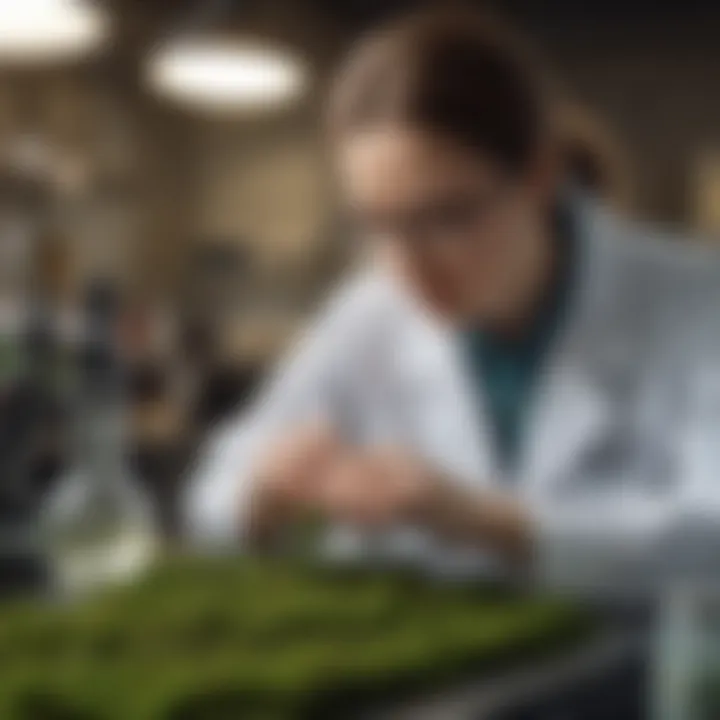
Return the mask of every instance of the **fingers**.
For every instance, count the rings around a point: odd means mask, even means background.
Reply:
[[[329,468],[323,480],[322,489],[318,499],[321,510],[329,517],[354,524],[374,525],[383,523],[385,502],[382,478],[380,474],[380,470],[369,456],[358,452],[346,452]]]
[[[328,516],[348,522],[366,525],[384,525],[413,520],[429,492],[428,475],[423,466],[406,453],[395,449],[380,449],[361,452],[344,452],[334,463],[327,466],[318,500],[321,508]]]
[[[283,460],[284,469],[282,474],[285,482],[284,492],[288,500],[293,500],[303,505],[312,504],[321,480],[332,466],[342,454],[342,445],[330,427],[326,425],[317,424],[301,430],[292,439],[288,454]]]
[[[418,458],[395,447],[379,448],[376,455],[377,461],[384,469],[384,477],[389,479],[387,483],[388,501],[394,509],[394,513],[400,520],[412,522],[418,519],[424,515],[428,505],[432,503],[436,486],[436,479],[431,467]]]
[[[412,521],[427,492],[427,473],[423,465],[406,453],[395,448],[356,448],[343,443],[328,425],[316,424],[297,430],[271,447],[264,457],[259,476],[261,487],[259,506],[266,512],[289,518],[307,511],[319,511],[329,519],[363,525],[375,526]]]
[[[257,525],[273,527],[291,522],[296,515],[314,506],[318,481],[339,451],[340,444],[329,426],[319,423],[299,428],[280,438],[264,451],[255,467],[256,484],[253,499],[253,515]]]

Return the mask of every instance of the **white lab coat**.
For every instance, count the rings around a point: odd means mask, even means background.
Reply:
[[[252,457],[284,429],[316,417],[327,417],[356,442],[399,442],[470,486],[506,485],[524,499],[532,517],[536,536],[535,577],[552,586],[597,592],[647,590],[687,572],[720,573],[720,365],[720,265],[711,250],[659,236],[583,201],[577,207],[582,239],[576,292],[563,330],[548,361],[527,424],[525,447],[514,478],[504,478],[496,460],[480,391],[461,363],[455,332],[431,318],[378,271],[370,271],[343,286],[249,414],[219,431],[197,472],[187,498],[188,532],[198,541],[220,545],[238,542],[253,480]],[[448,548],[417,530],[403,528],[367,543],[347,530],[337,529],[330,547],[367,550],[441,569],[477,567],[481,554]]]

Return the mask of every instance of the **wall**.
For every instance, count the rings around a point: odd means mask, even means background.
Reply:
[[[701,156],[720,147],[720,95],[717,91],[720,69],[720,5],[692,0],[681,3],[607,1],[579,3],[571,0],[546,0],[542,4],[521,0],[507,0],[498,4],[518,21],[527,33],[550,58],[571,91],[602,115],[624,143],[635,180],[637,210],[643,216],[679,223],[693,222],[696,203],[695,191]]]

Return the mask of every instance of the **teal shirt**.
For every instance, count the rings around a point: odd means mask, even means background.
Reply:
[[[545,359],[561,325],[569,302],[576,261],[577,245],[570,208],[561,208],[557,215],[557,261],[553,281],[550,285],[534,316],[520,335],[510,337],[479,330],[469,330],[462,333],[461,340],[470,374],[476,381],[494,435],[495,449],[502,468],[511,472],[522,450],[525,422]]]

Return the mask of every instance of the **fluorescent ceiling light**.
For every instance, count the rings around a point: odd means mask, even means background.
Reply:
[[[148,81],[156,92],[190,108],[219,113],[225,112],[266,110],[286,105],[297,98],[305,88],[307,79],[305,67],[297,58],[279,48],[257,42],[206,37],[180,40],[158,49],[150,59],[148,70]]]
[[[108,37],[109,24],[107,16],[97,7],[78,0],[0,0],[0,62],[19,63],[34,63],[76,58],[95,49]]]

